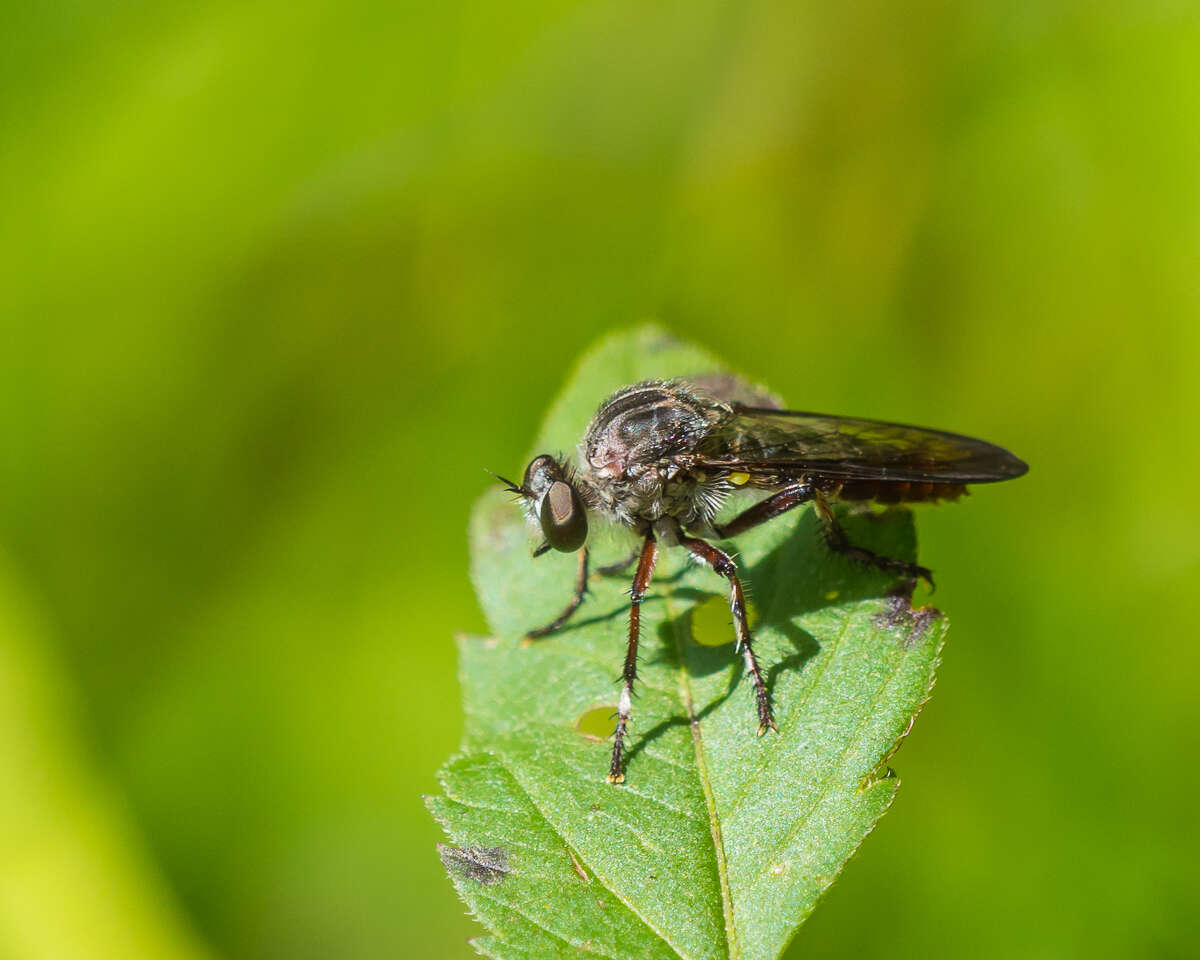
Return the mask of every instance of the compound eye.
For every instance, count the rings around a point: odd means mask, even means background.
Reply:
[[[543,454],[534,458],[527,467],[522,485],[522,489],[532,498],[539,499],[543,497],[550,484],[561,477],[561,471],[557,463],[552,457]]]
[[[552,548],[564,552],[573,552],[582,547],[587,537],[587,521],[585,509],[576,492],[567,482],[554,481],[542,501],[539,513],[539,519],[543,534]]]

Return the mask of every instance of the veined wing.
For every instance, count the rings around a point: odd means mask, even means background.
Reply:
[[[808,474],[836,479],[956,484],[993,482],[1017,477],[1027,472],[1027,465],[1007,450],[979,439],[942,431],[889,422],[733,404],[733,414],[725,419],[701,442],[696,463],[700,467],[744,472],[761,481],[778,482]]]

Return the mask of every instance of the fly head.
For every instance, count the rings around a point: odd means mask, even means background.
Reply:
[[[529,500],[547,543],[551,548],[564,552],[574,552],[580,549],[587,539],[588,529],[586,509],[577,489],[571,471],[565,465],[549,455],[540,455],[529,463],[522,485],[522,491]]]

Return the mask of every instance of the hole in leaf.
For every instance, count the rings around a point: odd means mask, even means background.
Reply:
[[[694,608],[691,614],[691,634],[694,641],[701,646],[717,647],[732,643],[736,638],[727,596],[714,594],[708,597]],[[747,600],[747,613],[752,630],[756,620],[756,611],[753,604]]]
[[[593,708],[586,711],[578,718],[574,725],[574,729],[586,739],[595,742],[602,742],[612,736],[614,729],[614,722],[613,717],[617,710],[617,706],[613,704]]]

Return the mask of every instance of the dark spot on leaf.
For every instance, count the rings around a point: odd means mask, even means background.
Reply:
[[[917,608],[912,607],[910,590],[891,594],[887,597],[885,610],[874,617],[874,625],[880,629],[905,633],[904,646],[909,647],[916,645],[927,633],[931,624],[943,616],[940,610],[928,605]]]
[[[492,885],[502,882],[511,871],[506,851],[499,847],[483,847],[479,846],[455,847],[439,843],[437,847],[442,862],[447,871],[462,878],[473,880],[481,885]]]
[[[577,719],[574,725],[574,729],[587,740],[594,742],[603,742],[613,735],[614,727],[613,717],[617,712],[617,706],[613,704],[593,708],[586,711]]]
[[[931,624],[942,617],[941,610],[927,605],[912,611],[913,630],[910,636],[910,643],[914,643],[920,640],[928,631]]]

